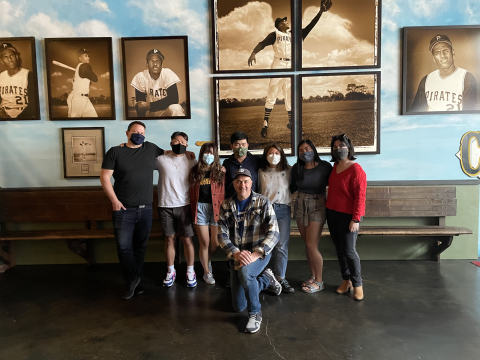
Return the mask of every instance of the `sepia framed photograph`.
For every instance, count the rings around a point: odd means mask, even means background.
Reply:
[[[214,73],[259,72],[278,72],[293,71],[295,67],[294,50],[292,46],[295,33],[293,18],[294,0],[265,0],[261,1],[245,0],[211,0],[212,16],[213,21],[212,30],[212,37],[214,65]]]
[[[45,44],[49,113],[50,120],[115,120],[115,105],[113,79],[112,38],[108,37],[94,37],[90,38],[45,38]]]
[[[165,37],[136,37],[122,38],[123,67],[126,120],[166,119],[191,119],[188,54],[188,36],[167,36]]]
[[[292,83],[294,79],[294,75],[263,75],[265,76],[235,77],[217,77],[213,78],[215,93],[214,97],[215,135],[220,157],[226,157],[232,154],[230,139],[231,134],[237,131],[242,131],[248,135],[249,145],[249,151],[253,154],[263,154],[264,147],[271,142],[278,142],[284,150],[286,155],[295,155],[294,141],[295,137],[295,102]]]
[[[316,147],[319,154],[330,154],[330,148],[332,136],[344,133],[351,139],[357,154],[380,154],[380,71],[370,72],[317,74],[300,75],[301,96],[300,109],[300,131],[299,142],[302,138],[311,140]]]
[[[301,7],[300,18],[297,22],[299,29],[298,53],[300,54],[298,61],[301,70],[334,69],[357,69],[380,68],[381,20],[381,12],[382,4],[381,0],[301,0]]]
[[[36,56],[35,37],[4,37],[0,39],[0,121],[31,120],[41,120],[39,104],[38,82]]]
[[[403,83],[402,114],[407,115],[449,114],[453,112],[476,113],[480,112],[480,106],[478,86],[480,79],[480,55],[478,51],[480,44],[480,25],[467,26],[403,27]]]
[[[64,178],[100,178],[101,168],[105,152],[105,139],[103,127],[87,127],[85,128],[62,128],[63,157],[64,163]]]

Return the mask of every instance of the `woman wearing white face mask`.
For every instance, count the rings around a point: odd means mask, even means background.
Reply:
[[[189,175],[190,191],[190,202],[192,210],[192,215],[196,228],[196,232],[200,242],[199,257],[204,270],[203,280],[209,284],[215,284],[210,261],[211,255],[218,249],[217,232],[217,222],[219,218],[219,212],[221,204],[224,199],[224,192],[225,176],[220,163],[216,146],[212,142],[203,144],[200,150],[198,163],[192,168]]]
[[[271,143],[265,147],[258,175],[258,184],[260,193],[268,197],[273,205],[280,231],[280,239],[273,250],[271,259],[275,275],[282,286],[282,292],[289,293],[294,291],[285,278],[285,274],[288,260],[288,250],[290,234],[290,227],[291,215],[290,200],[291,196],[289,187],[290,183],[290,167],[287,162],[283,149],[276,143]]]

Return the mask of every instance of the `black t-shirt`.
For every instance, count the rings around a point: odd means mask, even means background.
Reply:
[[[202,179],[200,183],[199,196],[198,202],[201,203],[212,203],[211,183],[210,180],[210,171],[206,171],[204,178]]]
[[[304,180],[298,178],[297,170],[299,166],[297,162],[292,168],[291,173],[292,182],[291,180],[290,190],[293,193],[298,190],[299,192],[307,194],[324,194],[327,186],[329,177],[332,170],[332,165],[326,161],[321,160],[319,164],[315,168],[309,169],[304,169]]]
[[[140,148],[118,147],[112,147],[105,155],[102,165],[102,169],[114,170],[113,175],[114,181],[114,190],[118,199],[125,207],[129,207],[152,204],[153,200],[153,172],[156,168],[156,157],[162,155],[164,151],[153,143],[145,142]]]

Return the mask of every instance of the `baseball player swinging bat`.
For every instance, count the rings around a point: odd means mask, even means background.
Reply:
[[[62,63],[55,60],[52,61],[53,64],[70,70],[75,71],[76,69],[67,65]]]

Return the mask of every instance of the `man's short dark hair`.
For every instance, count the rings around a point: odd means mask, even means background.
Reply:
[[[130,131],[133,126],[136,125],[140,125],[144,127],[144,129],[146,129],[146,125],[143,122],[139,121],[135,121],[131,122],[128,126],[127,132],[128,131]]]
[[[188,143],[188,135],[186,133],[178,131],[174,132],[171,136],[171,140],[175,139],[178,136],[182,136]]]
[[[230,138],[230,143],[232,144],[236,141],[240,140],[244,140],[244,138],[247,142],[248,144],[248,135],[243,132],[236,132],[232,134]]]

